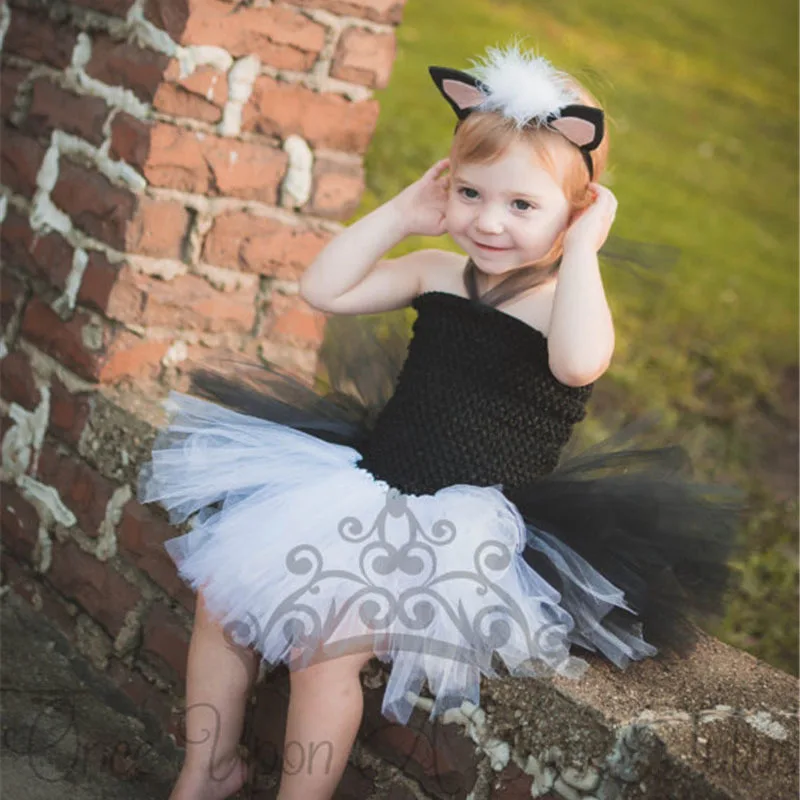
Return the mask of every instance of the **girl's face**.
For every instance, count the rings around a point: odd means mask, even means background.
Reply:
[[[460,164],[452,175],[446,215],[446,229],[482,272],[498,275],[528,264],[546,255],[560,232],[567,226],[570,210],[568,202],[558,183],[541,165],[531,147],[519,142],[513,144],[501,158],[489,164]]]

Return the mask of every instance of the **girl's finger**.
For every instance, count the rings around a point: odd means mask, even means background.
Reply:
[[[610,202],[616,201],[616,198],[612,191],[606,187],[599,184],[593,184],[596,188],[596,192],[598,197],[602,196],[606,200]]]
[[[436,177],[440,176],[449,166],[450,160],[449,158],[445,158],[435,163],[430,169],[429,173]]]

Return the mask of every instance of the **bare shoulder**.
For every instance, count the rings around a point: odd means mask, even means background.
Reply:
[[[427,254],[425,269],[420,273],[420,293],[430,291],[443,291],[458,294],[463,294],[463,277],[466,260],[464,255],[445,250],[435,249],[423,251]]]

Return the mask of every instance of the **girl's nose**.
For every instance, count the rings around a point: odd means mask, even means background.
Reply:
[[[478,213],[476,221],[476,227],[480,232],[492,234],[502,233],[503,229],[501,216],[496,209],[490,206],[486,206]]]

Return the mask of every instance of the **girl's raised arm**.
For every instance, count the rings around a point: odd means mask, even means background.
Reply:
[[[564,242],[564,250],[554,297],[548,336],[549,365],[554,376],[565,385],[580,386],[593,382],[605,372],[612,358],[615,340],[612,317],[602,283],[597,254],[605,241],[616,212],[617,202],[612,192],[595,182],[596,200],[570,226]]]
[[[395,259],[378,262],[385,253],[410,234],[436,236],[444,234],[444,220],[447,196],[445,172],[450,160],[444,159],[433,166],[417,181],[386,203],[346,229],[324,248],[300,279],[300,295],[311,305],[324,312],[347,314],[375,313],[407,306],[419,292],[421,272],[436,251],[420,251]]]

